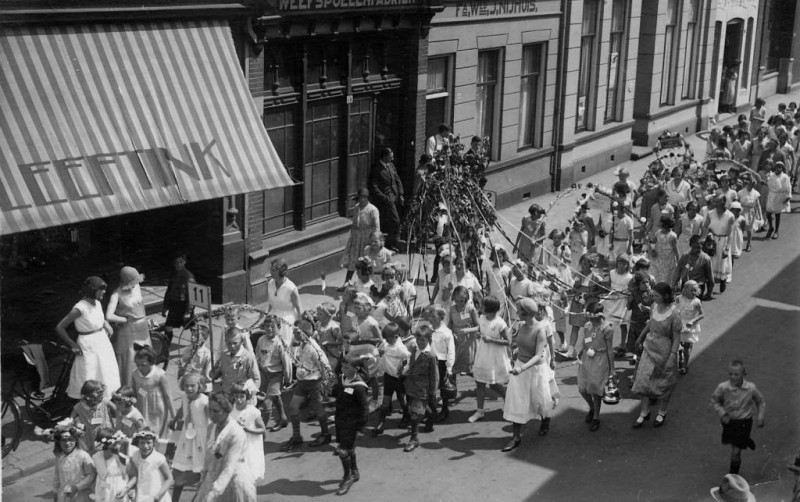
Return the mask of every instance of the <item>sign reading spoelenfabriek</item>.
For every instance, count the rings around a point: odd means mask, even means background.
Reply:
[[[303,12],[314,11],[343,10],[364,9],[381,9],[389,7],[400,7],[415,6],[420,4],[420,0],[279,0],[279,11]]]

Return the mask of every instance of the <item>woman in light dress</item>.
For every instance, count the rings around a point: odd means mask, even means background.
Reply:
[[[271,280],[267,287],[267,294],[268,312],[274,314],[286,322],[281,325],[280,337],[288,348],[292,344],[294,323],[300,318],[303,310],[298,288],[287,276],[288,265],[284,259],[276,259],[271,262],[270,267]]]
[[[712,201],[713,210],[710,210],[705,219],[704,226],[703,238],[711,234],[716,241],[716,252],[712,258],[712,270],[715,280],[720,283],[720,293],[724,293],[728,284],[732,279],[732,258],[730,250],[731,240],[735,219],[732,213],[726,209],[726,200],[724,196],[718,194]]]
[[[98,277],[92,276],[85,280],[82,290],[83,297],[58,324],[55,329],[62,342],[71,348],[76,356],[71,369],[67,394],[74,399],[81,399],[81,388],[86,380],[96,380],[105,384],[104,398],[110,400],[114,391],[120,387],[120,373],[116,358],[109,337],[112,332],[111,326],[106,320],[100,303],[107,290],[107,283]],[[78,333],[77,341],[72,341],[65,329],[73,322]]]
[[[369,202],[369,191],[366,187],[359,188],[356,196],[357,204],[353,209],[353,215],[350,235],[344,250],[340,264],[347,269],[345,280],[345,284],[351,280],[354,274],[356,264],[364,248],[369,245],[370,237],[371,233],[380,231],[380,219],[379,212],[376,207]]]
[[[137,350],[145,346],[152,346],[141,290],[139,285],[145,277],[134,268],[127,265],[120,270],[120,285],[111,295],[106,312],[106,318],[112,323],[117,325],[117,334],[115,346],[116,357],[120,373],[120,378],[122,385],[132,385],[132,373],[135,368],[135,355]]]

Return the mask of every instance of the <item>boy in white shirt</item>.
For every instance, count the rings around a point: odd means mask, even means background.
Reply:
[[[454,336],[452,332],[444,323],[446,312],[442,306],[434,304],[425,308],[424,319],[430,323],[433,331],[431,345],[431,350],[436,357],[438,362],[438,372],[440,376],[439,383],[439,391],[442,392],[449,379],[453,379],[453,369],[455,361],[455,351]],[[438,416],[437,420],[441,422],[447,420],[449,413],[449,404],[447,399],[442,395],[442,408],[441,412]]]
[[[383,400],[380,409],[378,410],[379,422],[373,430],[373,435],[378,436],[383,433],[386,419],[392,412],[392,397],[396,392],[397,398],[403,409],[403,417],[398,426],[403,429],[408,426],[410,422],[402,377],[402,367],[408,363],[410,356],[410,352],[400,338],[400,327],[395,323],[389,323],[382,328],[383,343],[379,348],[382,366],[384,370]]]

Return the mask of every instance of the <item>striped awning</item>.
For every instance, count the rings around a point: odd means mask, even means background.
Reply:
[[[234,48],[230,27],[225,22],[193,21],[185,22],[67,25],[40,27],[1,27],[0,37],[0,235],[260,190],[287,186],[293,184],[269,138],[250,94]]]

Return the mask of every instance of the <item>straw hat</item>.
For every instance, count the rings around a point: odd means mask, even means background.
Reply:
[[[748,482],[742,477],[736,474],[725,474],[719,487],[715,487],[710,490],[711,495],[717,502],[755,502],[756,500],[750,489]]]

